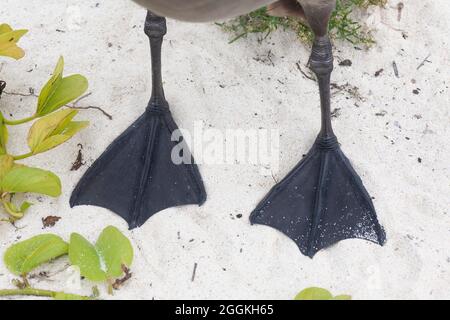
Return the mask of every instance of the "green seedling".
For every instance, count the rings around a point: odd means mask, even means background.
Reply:
[[[63,76],[64,64],[64,59],[60,57],[51,77],[42,88],[39,95],[35,112],[30,116],[19,120],[7,119],[0,111],[0,201],[8,217],[0,220],[13,222],[22,218],[31,205],[28,201],[18,205],[12,202],[13,196],[18,193],[32,193],[56,197],[61,194],[61,183],[59,178],[50,171],[26,166],[16,162],[49,151],[67,141],[81,130],[88,126],[88,121],[72,121],[78,111],[71,109],[60,109],[84,94],[88,87],[88,81],[84,76],[77,74],[65,77]],[[17,42],[28,30],[13,30],[8,24],[0,24],[0,56],[10,57],[16,59],[22,58],[25,54],[23,50],[17,46]],[[8,143],[10,139],[7,126],[15,126],[35,121],[29,131],[27,140],[30,151],[23,154],[15,155],[8,153]],[[0,81],[2,91],[6,85],[5,81]]]

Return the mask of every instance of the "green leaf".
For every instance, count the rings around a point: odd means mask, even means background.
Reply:
[[[50,171],[46,171],[41,169],[24,166],[17,166],[19,167],[14,167],[6,173],[0,184],[0,189],[4,192],[14,193],[23,192],[29,192],[47,195],[49,196],[56,197],[61,194],[61,183],[58,177]]]
[[[131,266],[133,259],[133,248],[128,238],[123,235],[118,229],[112,226],[109,226],[103,230],[96,243],[96,248],[104,262],[108,278],[117,278],[123,275],[123,270],[122,265]]]
[[[85,121],[81,122],[70,122],[61,134],[55,135],[48,138],[41,142],[33,151],[34,154],[42,153],[50,150],[64,143],[73,137],[77,133],[88,126],[89,122]]]
[[[57,292],[54,296],[53,298],[56,300],[63,301],[79,301],[90,300],[90,298],[89,297],[73,294],[69,294],[62,292]]]
[[[83,76],[78,74],[63,78],[64,61],[63,57],[60,57],[52,76],[42,89],[39,96],[36,115],[43,116],[53,112],[84,94],[88,88],[88,80]]]
[[[48,151],[64,143],[68,140],[70,139],[70,137],[61,135],[56,135],[58,136],[53,136],[46,139],[32,150],[34,155]]]
[[[29,132],[27,141],[29,146],[31,150],[34,150],[49,137],[51,137],[54,133],[58,134],[61,130],[61,126],[64,126],[72,120],[76,115],[79,111],[68,109],[64,109],[47,116],[35,122],[31,128]]]
[[[9,25],[5,24],[0,24],[0,56],[4,56],[13,58],[17,60],[24,57],[25,53],[21,48],[17,46],[17,42],[29,31],[27,30],[13,30]]]
[[[51,94],[59,84],[62,80],[62,75],[64,67],[64,61],[63,57],[60,57],[52,75],[52,76],[44,86],[41,90],[38,100],[38,105],[36,114],[42,114],[40,113],[44,111],[45,104]]]
[[[8,135],[8,131],[7,127],[4,122],[4,117],[2,113],[0,111],[0,155],[4,155],[7,153],[6,148],[7,150]]]
[[[67,254],[68,248],[67,243],[57,236],[52,234],[43,234],[18,243],[10,247],[6,252],[4,256],[4,260],[5,264],[10,271],[16,275],[20,275],[28,273],[42,264],[66,254]]]
[[[25,201],[26,202],[23,202],[20,208],[20,212],[22,213],[26,213],[26,212],[33,204],[29,202]]]
[[[352,300],[352,296],[348,295],[340,295],[333,297],[332,300]]]
[[[8,155],[0,155],[0,182],[4,177],[13,167],[14,163],[14,159],[12,156]]]
[[[320,288],[315,287],[311,287],[306,289],[302,291],[296,296],[294,300],[329,300],[333,298],[332,294],[327,290]]]
[[[69,251],[69,257],[71,264],[79,267],[80,269],[81,275],[92,281],[105,281],[107,278],[105,272],[102,270],[100,258],[94,246],[82,236],[76,233],[73,233],[70,238]]]
[[[64,109],[49,115],[35,122],[29,132],[27,142],[33,154],[38,154],[47,151],[56,147],[67,141],[80,131],[89,125],[89,122],[71,121],[77,115],[78,111],[69,109]]]
[[[39,114],[40,116],[48,114],[54,111],[76,99],[86,92],[88,88],[88,82],[86,78],[81,75],[77,74],[62,79],[58,86],[52,93],[46,101],[41,112]]]

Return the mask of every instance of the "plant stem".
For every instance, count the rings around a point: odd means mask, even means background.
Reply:
[[[26,288],[24,289],[8,289],[0,290],[0,296],[33,296],[48,297],[53,298],[56,296],[57,292],[45,290],[30,288]]]
[[[23,218],[23,214],[19,214],[13,211],[8,204],[9,203],[2,202],[3,206],[6,211],[11,217],[12,221],[18,220],[22,218]]]
[[[18,120],[10,120],[4,119],[4,122],[5,124],[13,126],[23,124],[31,121],[37,118],[37,115],[33,115],[33,116]]]
[[[13,159],[16,160],[22,160],[30,157],[33,156],[33,152],[28,152],[30,153],[22,154],[24,155],[13,156]]]
[[[114,293],[112,279],[108,279],[107,282],[107,286],[108,294],[112,296],[113,294],[114,296]]]
[[[47,290],[37,289],[29,287],[22,289],[6,289],[0,290],[0,297],[9,296],[27,296],[46,297],[56,299],[58,298],[70,300],[91,300],[92,298],[90,297],[59,292]]]
[[[21,219],[24,215],[22,214],[24,213],[16,212],[11,208],[11,195],[10,194],[6,194],[1,200],[1,202],[3,206],[6,211],[11,217],[9,220],[10,222],[13,221]],[[9,196],[10,197],[9,201],[5,198]]]

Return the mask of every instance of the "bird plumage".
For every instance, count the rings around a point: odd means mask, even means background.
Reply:
[[[265,5],[269,5],[269,12],[276,16],[291,16],[300,18],[304,16],[303,8],[308,8],[308,10],[320,10],[327,7],[334,8],[335,0],[281,0],[277,1],[271,0],[133,0],[138,3],[155,12],[162,15],[180,20],[195,22],[203,22],[220,20],[248,13]]]

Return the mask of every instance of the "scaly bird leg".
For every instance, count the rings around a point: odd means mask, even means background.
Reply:
[[[152,73],[152,91],[151,104],[166,104],[162,82],[161,59],[161,54],[163,39],[164,35],[167,33],[166,18],[158,16],[150,11],[148,11],[144,29],[145,33],[148,37],[150,42],[151,49]]]
[[[330,80],[333,67],[333,58],[331,42],[328,36],[324,36],[320,37],[316,37],[312,49],[312,53],[309,62],[311,70],[316,74],[318,81],[320,94],[322,119],[321,126],[320,137],[327,138],[332,138],[335,136],[333,132],[331,121],[331,114],[330,107],[331,103],[330,84]]]
[[[335,0],[321,0],[317,1],[307,0],[300,1],[303,7],[309,24],[313,30],[315,37],[309,62],[311,70],[315,73],[318,79],[320,93],[322,118],[321,131],[319,137],[329,139],[327,138],[336,139],[332,129],[330,103],[331,105],[330,82],[331,74],[333,70],[333,56],[331,43],[328,34],[328,26],[332,11],[335,9]]]

